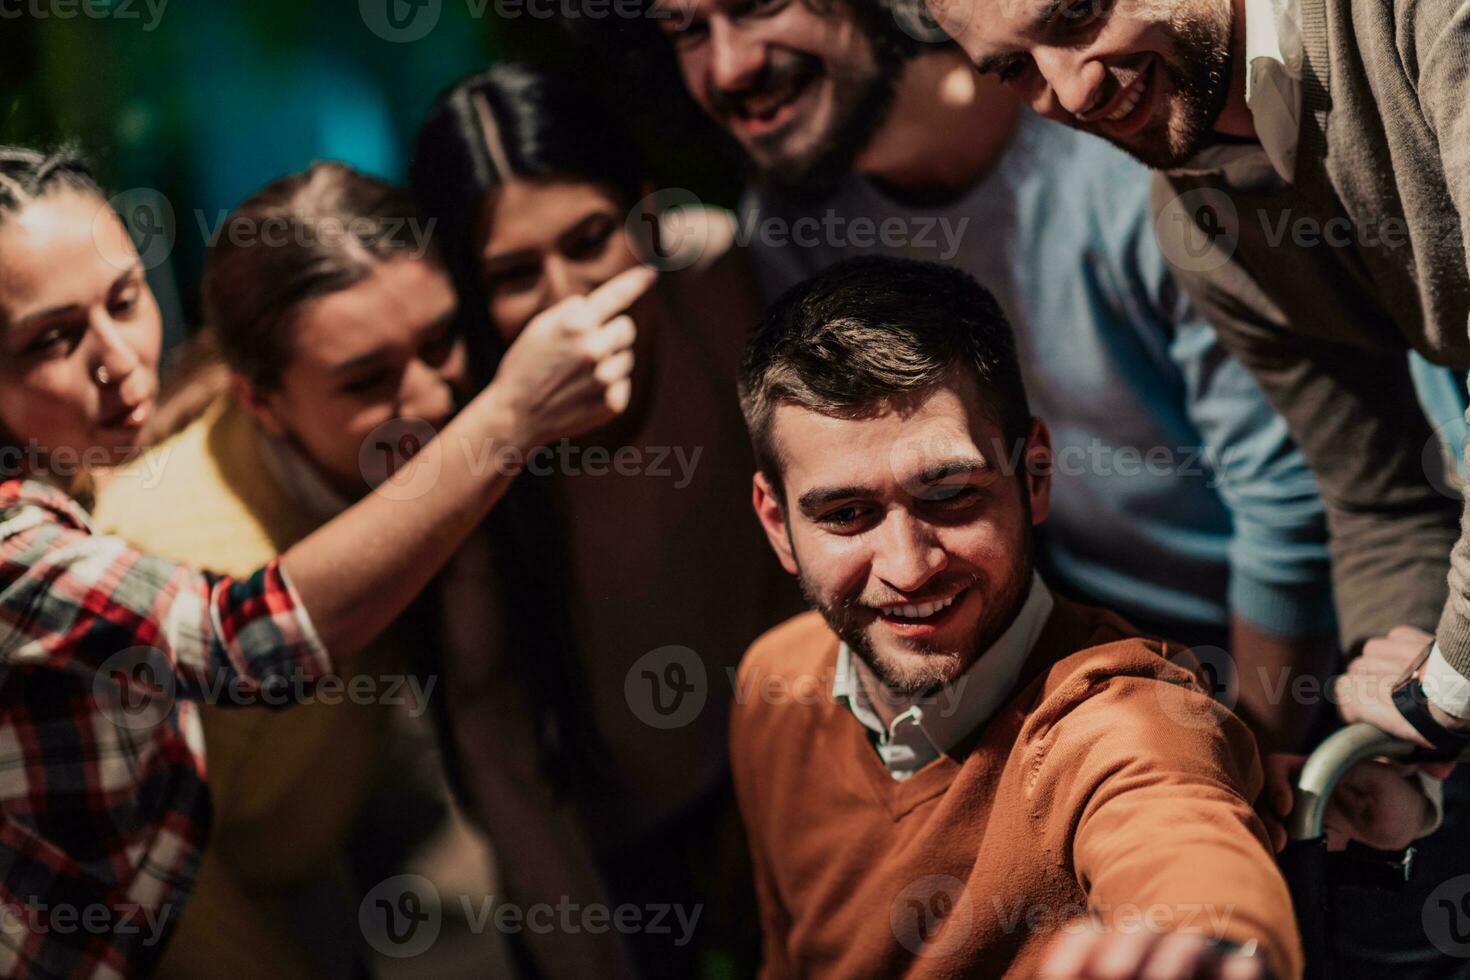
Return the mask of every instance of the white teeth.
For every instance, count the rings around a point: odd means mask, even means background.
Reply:
[[[909,604],[893,607],[888,607],[884,609],[887,614],[909,619],[921,619],[930,617],[951,605],[959,595],[958,594],[945,599],[916,605]]]
[[[1133,111],[1142,97],[1143,89],[1141,84],[1142,75],[1133,84],[1131,91],[1125,98],[1119,109],[1105,117],[1109,121],[1119,121]]]

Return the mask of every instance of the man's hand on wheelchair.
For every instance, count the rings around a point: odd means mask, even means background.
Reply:
[[[1333,692],[1343,719],[1349,722],[1369,722],[1388,734],[1428,748],[1433,747],[1402,715],[1391,699],[1393,690],[1434,640],[1432,635],[1414,627],[1398,626],[1386,635],[1368,640],[1361,655],[1350,662],[1345,673],[1334,681]],[[1454,730],[1470,729],[1470,721],[1453,717],[1430,703],[1430,713],[1442,726]]]
[[[1438,820],[1438,810],[1415,773],[1414,768],[1381,760],[1364,760],[1348,770],[1335,789],[1323,818],[1328,850],[1343,850],[1350,840],[1383,851],[1400,851],[1429,831]],[[1265,785],[1258,810],[1267,827],[1273,849],[1279,853],[1288,841],[1284,822],[1293,806],[1293,788],[1307,757],[1299,755],[1273,754],[1264,759]],[[1445,763],[1416,767],[1441,779],[1452,765]]]
[[[1077,922],[1052,944],[1038,974],[1042,980],[1268,980],[1271,975],[1263,959],[1199,934],[1147,930],[1111,931],[1090,922]]]

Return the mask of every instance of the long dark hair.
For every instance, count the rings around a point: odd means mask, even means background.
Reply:
[[[488,298],[478,271],[478,222],[485,194],[515,179],[572,179],[607,187],[622,204],[633,205],[647,173],[627,127],[609,103],[565,77],[522,65],[503,64],[459,82],[439,97],[418,134],[410,170],[412,187],[424,212],[435,221],[441,250],[460,299],[461,327],[476,381],[487,383],[504,352],[504,342],[490,319]],[[525,680],[535,719],[542,767],[562,792],[598,780],[603,750],[578,662],[571,601],[573,586],[552,490],[544,478],[522,473],[485,523],[509,614],[502,625],[502,646],[516,673]]]

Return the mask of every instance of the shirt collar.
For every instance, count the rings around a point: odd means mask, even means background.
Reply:
[[[839,646],[832,693],[868,730],[887,740],[893,739],[902,725],[913,720],[937,753],[946,753],[967,735],[985,723],[1011,693],[1023,666],[1054,607],[1054,598],[1038,573],[1033,573],[1028,595],[1014,621],[964,674],[935,691],[916,696],[907,703],[885,730],[857,673],[854,656],[845,642]]]
[[[1258,142],[1249,144],[1226,144],[1209,147],[1172,172],[1180,174],[1223,173],[1232,184],[1249,184],[1274,179],[1290,183],[1294,178],[1302,105],[1301,84],[1304,48],[1301,30],[1300,0],[1245,0],[1246,36],[1246,103],[1251,114]]]

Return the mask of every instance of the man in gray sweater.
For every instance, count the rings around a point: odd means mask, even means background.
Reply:
[[[1154,188],[1160,243],[1193,296],[1281,410],[1313,466],[1329,511],[1339,612],[1346,644],[1365,653],[1341,688],[1345,713],[1420,742],[1450,746],[1470,724],[1470,532],[1455,532],[1459,501],[1445,496],[1437,444],[1409,379],[1408,350],[1458,370],[1470,364],[1470,279],[1466,266],[1466,217],[1470,209],[1470,8],[1455,0],[930,0],[929,9],[982,71],[997,73],[1041,114],[1103,136],[1162,172]],[[1401,695],[1397,710],[1385,690],[1422,653],[1427,710],[1416,713]]]
[[[1427,420],[1410,377],[1409,350],[1464,376],[1470,361],[1470,278],[1466,265],[1470,212],[1470,5],[1454,0],[925,0],[930,16],[954,37],[981,71],[996,74],[1041,114],[1107,138],[1156,169],[1156,231],[1177,275],[1233,353],[1252,370],[1311,462],[1328,511],[1339,616],[1346,648],[1362,654],[1334,690],[1347,720],[1367,720],[1406,738],[1453,753],[1465,746],[1470,728],[1470,525],[1455,527],[1463,502],[1444,466],[1436,431]]]

